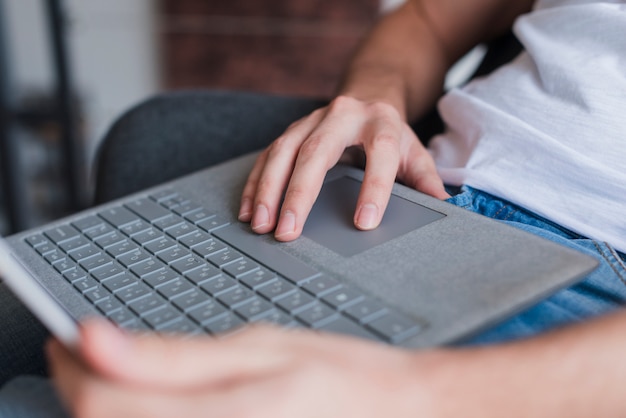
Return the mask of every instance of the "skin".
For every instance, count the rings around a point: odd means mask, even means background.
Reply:
[[[622,384],[626,379],[626,362],[621,361],[626,348],[625,313],[618,314],[520,342],[484,348],[408,351],[345,337],[256,326],[222,339],[139,336],[126,335],[104,323],[90,322],[82,326],[80,347],[71,353],[55,340],[48,345],[51,373],[68,409],[78,417],[280,417],[482,417],[553,417],[626,416],[626,403],[622,399]],[[395,178],[439,198],[447,197],[432,161],[406,123],[419,116],[439,97],[446,68],[472,46],[493,37],[510,27],[515,17],[531,8],[531,1],[481,0],[410,0],[404,7],[380,20],[354,58],[336,100],[295,123],[260,156],[244,189],[239,217],[259,233],[274,232],[277,239],[285,241],[297,238],[320,188],[325,172],[349,151],[360,150],[366,155],[365,179],[355,212],[355,225],[364,230],[378,226]],[[287,196],[279,209],[282,192]]]
[[[130,336],[103,322],[91,322],[84,325],[78,353],[70,353],[59,342],[51,341],[47,347],[52,373],[61,396],[74,416],[92,418],[119,417],[236,417],[240,418],[375,417],[509,417],[623,417],[626,413],[621,384],[626,380],[626,363],[621,361],[626,343],[626,314],[619,314],[513,344],[482,348],[451,350],[408,351],[340,336],[318,334],[308,331],[288,331],[267,327],[254,327],[222,339],[199,338],[186,340],[172,337]]]

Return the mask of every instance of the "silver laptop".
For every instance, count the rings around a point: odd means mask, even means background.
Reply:
[[[323,188],[307,222],[302,237],[290,243],[278,243],[271,235],[257,236],[236,219],[242,187],[256,156],[248,155],[6,239],[0,254],[0,272],[4,280],[53,333],[71,346],[78,339],[77,323],[88,317],[103,316],[125,329],[170,333],[222,335],[254,322],[267,322],[289,327],[307,327],[323,332],[334,332],[406,347],[422,347],[452,343],[499,322],[586,275],[598,265],[593,258],[430,197],[397,184],[380,228],[367,232],[355,230],[351,220],[363,174],[361,170],[339,165],[328,173]]]

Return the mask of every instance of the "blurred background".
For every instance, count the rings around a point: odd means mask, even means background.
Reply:
[[[397,7],[404,0],[0,0],[0,233],[5,235],[29,228],[88,206],[93,190],[92,179],[93,161],[99,142],[117,116],[135,104],[156,93],[174,89],[210,88],[247,90],[330,98],[338,83],[341,72],[360,40],[380,14]]]

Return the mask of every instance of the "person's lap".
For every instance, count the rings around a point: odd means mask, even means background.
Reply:
[[[189,92],[162,96],[151,100],[131,110],[112,127],[99,152],[96,197],[96,202],[103,202],[264,147],[284,131],[289,124],[324,104],[323,100],[278,97],[241,93],[217,92]],[[623,255],[618,255],[605,244],[582,238],[508,203],[471,188],[449,200],[454,204],[497,219],[536,234],[593,255],[601,262],[601,266],[577,285],[559,292],[510,320],[465,342],[469,344],[491,343],[530,336],[566,324],[609,312],[621,306],[626,300],[626,269]],[[0,310],[2,321],[2,332],[0,336],[0,386],[19,374],[42,374],[45,367],[42,346],[47,334],[41,325],[10,293],[4,286],[0,285]],[[0,395],[0,413],[3,400]]]

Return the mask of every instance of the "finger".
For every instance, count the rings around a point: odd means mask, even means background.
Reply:
[[[325,118],[301,146],[295,164],[285,195],[275,233],[275,239],[282,241],[290,241],[300,236],[305,222],[315,201],[319,194],[327,171],[339,161],[344,149],[356,142],[359,136],[359,127],[363,119],[361,115],[343,111],[336,116],[329,111]]]
[[[91,322],[85,324],[82,330],[81,353],[89,365],[95,370],[112,379],[163,388],[179,388],[200,385],[215,384],[261,374],[281,368],[291,360],[290,340],[286,331],[271,327],[254,327],[225,339],[200,338],[186,339],[158,336],[133,337],[123,333],[109,324],[101,322]]]
[[[243,189],[240,204],[238,219],[243,222],[250,222],[253,214],[253,203],[257,185],[264,166],[265,166],[267,159],[267,149],[258,156],[252,169],[249,174]]]
[[[446,191],[442,180],[438,173],[433,159],[430,154],[412,132],[409,127],[405,127],[409,132],[405,134],[413,136],[414,140],[410,142],[409,150],[402,154],[406,156],[400,164],[399,177],[405,184],[424,193],[440,199],[448,199],[450,196]]]
[[[318,109],[307,117],[293,124],[267,148],[265,162],[260,168],[257,181],[251,194],[253,196],[251,226],[254,231],[260,233],[267,233],[275,228],[278,210],[283,193],[292,173],[297,155],[301,145],[323,118],[326,109]]]
[[[355,226],[362,230],[370,230],[375,228],[379,225],[387,206],[398,169],[400,158],[401,125],[395,124],[385,118],[380,118],[373,121],[368,128],[370,132],[364,144],[367,162],[365,169],[364,177],[355,212],[354,221]]]

